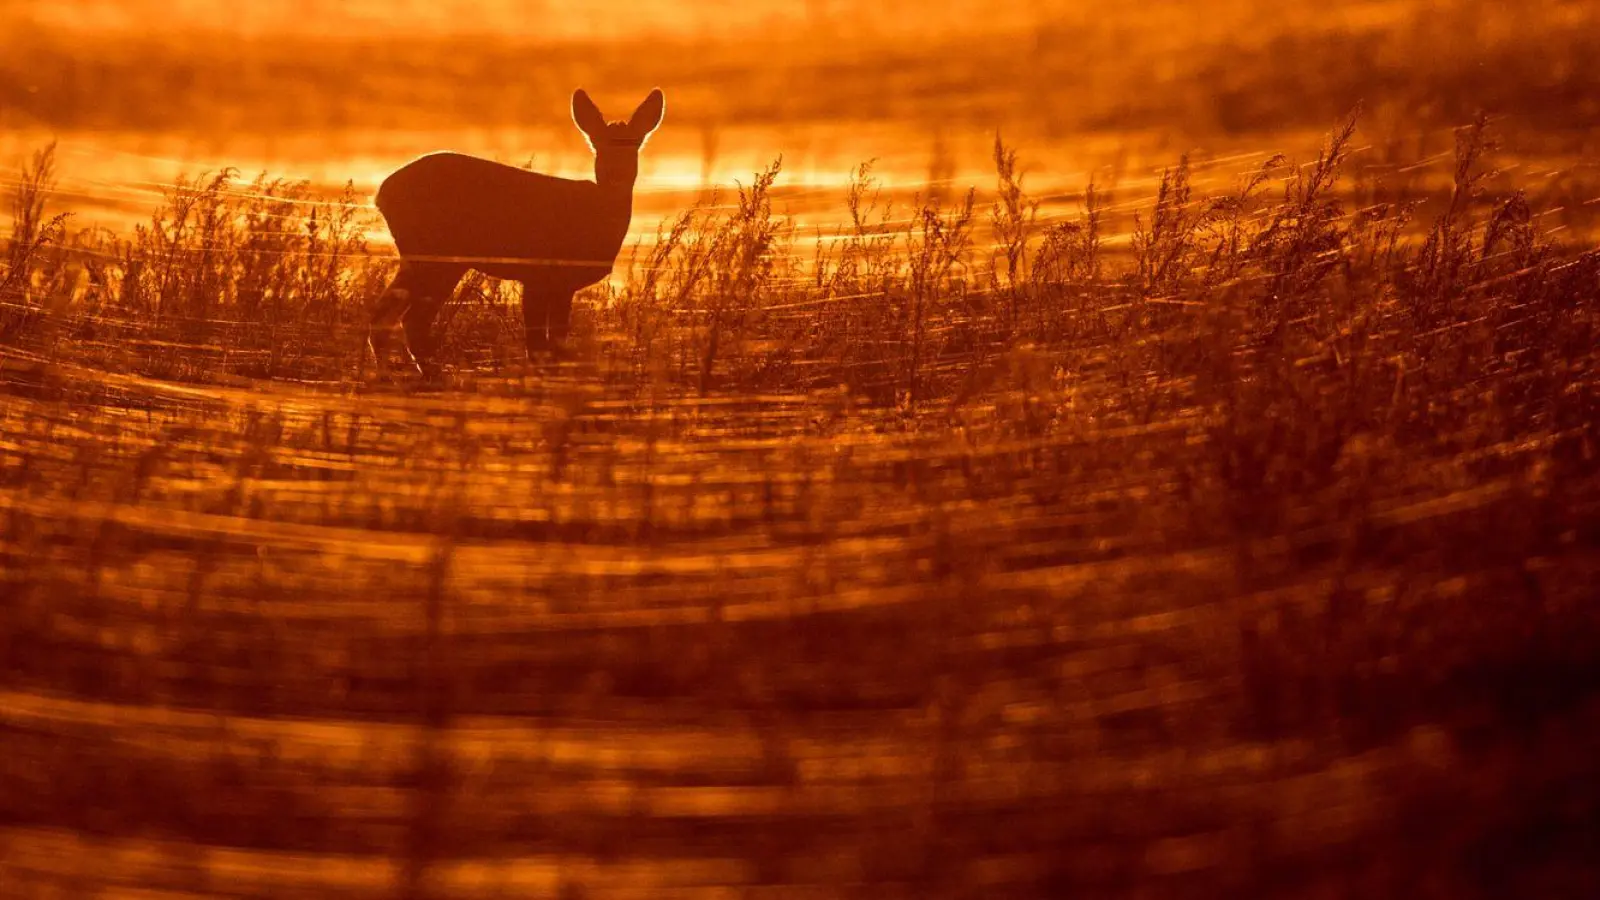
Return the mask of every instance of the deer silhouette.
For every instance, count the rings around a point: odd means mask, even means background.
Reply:
[[[469,269],[521,283],[526,345],[530,356],[557,348],[568,334],[573,293],[608,276],[629,228],[640,148],[661,122],[666,108],[663,92],[654,89],[625,122],[608,122],[581,88],[572,97],[571,116],[596,156],[594,181],[559,178],[449,151],[422,156],[389,175],[379,187],[375,203],[388,225],[402,260],[398,272],[375,305],[367,338],[381,375],[392,376],[388,356],[395,325],[403,325],[402,366],[426,376],[437,372],[434,319]]]

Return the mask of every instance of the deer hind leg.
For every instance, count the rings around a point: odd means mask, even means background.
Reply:
[[[449,297],[449,293],[442,292],[428,294],[415,299],[401,317],[407,348],[411,355],[413,364],[427,378],[437,374],[439,369],[436,357],[440,342],[432,328],[435,318]]]
[[[372,353],[378,374],[382,377],[392,377],[393,373],[390,367],[389,354],[392,336],[402,317],[412,304],[416,296],[418,277],[415,267],[410,263],[402,262],[397,274],[374,305],[368,331],[368,345]],[[410,360],[409,365],[414,366],[414,360]]]
[[[419,268],[416,296],[401,318],[408,351],[417,370],[426,377],[438,375],[439,367],[436,358],[439,342],[433,330],[434,320],[440,310],[451,298],[466,269],[462,266],[442,264],[430,264]]]
[[[431,329],[434,318],[451,295],[464,270],[458,267],[424,263],[402,262],[401,269],[375,307],[369,330],[369,340],[380,374],[390,377],[388,354],[392,337],[397,325],[403,326],[404,338],[399,349],[402,368],[424,375],[437,348]]]

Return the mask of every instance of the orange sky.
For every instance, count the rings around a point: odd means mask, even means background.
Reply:
[[[1074,0],[656,0],[240,0],[0,0],[0,164],[52,138],[61,138],[62,170],[82,197],[143,215],[150,191],[181,172],[236,167],[365,188],[410,156],[447,147],[577,176],[592,164],[565,111],[572,88],[586,85],[608,111],[621,109],[657,85],[669,94],[667,123],[643,161],[643,191],[732,183],[783,154],[785,188],[842,183],[855,164],[871,158],[890,181],[919,185],[935,175],[964,183],[989,183],[994,134],[1020,146],[1033,190],[1071,193],[1108,166],[1152,173],[1179,157],[1314,150],[1320,133],[1361,101],[1370,139],[1406,141],[1398,153],[1418,158],[1446,150],[1451,129],[1486,108],[1506,118],[1510,135],[1559,137],[1551,154],[1593,156],[1582,143],[1600,109],[1600,6],[1589,0],[1540,0],[1522,7],[1491,0],[1147,0],[1120,4]]]
[[[35,0],[19,4],[13,11],[52,25],[116,30],[195,29],[266,35],[287,33],[420,32],[451,34],[482,32],[516,36],[547,35],[556,39],[594,39],[618,34],[624,22],[629,31],[701,34],[768,30],[772,28],[841,25],[894,32],[947,31],[953,22],[982,30],[1023,26],[1042,15],[1058,16],[1086,6],[1073,0],[1042,0],[997,5],[984,0],[877,0],[863,7],[849,0],[658,0],[646,4],[632,0],[353,0],[255,0],[222,6],[212,0]]]

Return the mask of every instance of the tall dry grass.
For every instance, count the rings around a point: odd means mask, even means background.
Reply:
[[[262,895],[338,891],[360,896],[812,889],[1001,896],[1581,895],[1593,883],[1595,715],[1600,676],[1597,312],[1600,254],[1555,232],[1522,193],[1491,194],[1489,126],[1463,128],[1444,197],[1351,178],[1356,122],[1348,119],[1304,165],[1272,158],[1220,196],[1201,196],[1183,159],[1141,204],[1114,185],[1087,187],[1079,214],[1041,215],[1012,148],[997,142],[995,190],[891,204],[861,166],[837,231],[799,230],[775,201],[780,165],[668,223],[579,305],[576,364],[525,371],[501,286],[469,280],[445,325],[452,389],[405,394],[361,380],[361,322],[391,263],[362,246],[360,198],[310,198],[304,186],[218,174],[177,184],[147,225],[127,236],[47,227],[49,152],[30,163],[5,271],[0,487],[0,688],[8,692],[0,819],[14,850],[0,865],[29,890],[96,888],[96,878],[58,862],[100,852],[127,883],[197,894],[248,868]]]

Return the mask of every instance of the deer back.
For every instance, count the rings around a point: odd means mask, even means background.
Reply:
[[[604,190],[593,181],[558,178],[467,155],[447,152],[422,156],[393,173],[380,186],[376,200],[402,257],[457,262],[498,277],[527,278],[533,268],[545,274],[564,270],[587,285],[608,275],[626,234],[631,216],[631,191]]]

